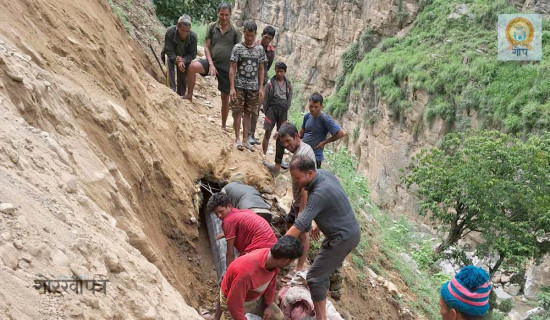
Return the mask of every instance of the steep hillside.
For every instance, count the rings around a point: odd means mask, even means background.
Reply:
[[[199,319],[197,312],[191,308],[211,302],[215,288],[213,267],[203,235],[199,230],[196,179],[207,175],[213,179],[227,178],[237,166],[249,182],[261,187],[270,182],[259,155],[233,151],[230,136],[219,129],[217,113],[201,98],[193,105],[183,100],[152,78],[156,65],[150,63],[138,44],[128,35],[106,1],[31,1],[3,1],[0,16],[0,171],[1,178],[0,251],[2,287],[0,291],[1,318],[20,319],[37,319],[45,315],[55,318],[118,319]],[[106,294],[42,294],[32,286],[39,274],[54,279],[76,276],[82,279],[108,279]],[[201,80],[198,94],[216,98],[217,91]]]
[[[389,1],[379,0],[349,1],[342,0],[332,1],[321,0],[317,1],[291,1],[271,0],[267,1],[252,0],[248,1],[236,1],[233,15],[239,24],[246,19],[253,19],[259,24],[260,30],[266,25],[273,25],[277,31],[274,43],[277,50],[277,59],[284,61],[289,65],[288,74],[304,82],[304,90],[308,92],[319,91],[327,95],[331,93],[337,78],[341,72],[347,72],[342,69],[341,56],[347,47],[360,38],[365,29],[372,30],[372,42],[376,43],[380,38],[397,34],[400,30],[414,20],[418,9],[418,3],[424,1],[410,0]]]
[[[496,23],[498,14],[518,11],[503,0],[490,2],[476,1],[466,4],[459,1],[434,1],[421,12],[408,34],[402,37],[388,38],[356,64],[353,70],[327,103],[329,111],[337,117],[341,117],[345,127],[352,133],[349,146],[360,158],[360,167],[368,176],[378,204],[404,212],[415,212],[414,203],[398,184],[399,170],[408,164],[411,157],[422,148],[435,145],[446,132],[471,128],[494,128],[513,133],[541,132],[550,129],[550,105],[548,101],[549,74],[550,70],[547,58],[539,63],[501,62],[496,60]],[[548,23],[544,23],[544,56],[550,52]]]
[[[501,62],[497,60],[497,18],[500,13],[535,12],[546,14],[543,23],[543,56],[547,57],[550,52],[547,1],[506,1],[434,1],[430,2],[419,14],[408,32],[397,37],[385,39],[358,62],[327,102],[328,109],[350,133],[348,147],[359,159],[358,168],[367,176],[374,201],[387,212],[396,216],[405,215],[418,221],[419,228],[431,236],[430,227],[422,224],[427,221],[417,217],[418,205],[414,194],[405,189],[400,179],[411,158],[421,150],[437,146],[445,134],[451,131],[463,131],[471,129],[496,129],[523,137],[548,131],[550,127],[549,78],[550,66],[547,58],[539,62]],[[509,319],[524,319],[527,311],[535,305],[537,291],[548,283],[548,255],[541,266],[528,266],[526,278],[520,271],[511,285],[509,277],[494,277],[499,299],[513,298],[515,305]],[[453,273],[452,267],[443,272]]]

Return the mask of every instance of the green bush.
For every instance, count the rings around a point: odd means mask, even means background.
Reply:
[[[153,0],[157,16],[162,23],[167,27],[176,24],[179,17],[184,14],[190,15],[193,19],[195,23],[200,21],[203,22],[210,22],[217,19],[217,7],[221,1],[193,0]]]
[[[501,302],[500,303],[498,306],[498,310],[499,310],[505,314],[507,314],[512,310],[514,305],[513,300],[511,297],[510,299],[506,299]]]
[[[296,81],[291,78],[293,90],[293,95],[291,105],[288,112],[288,121],[296,126],[299,130],[301,127],[303,119],[305,112],[304,107],[306,103],[306,98],[303,94],[303,83],[300,81]]]
[[[409,33],[405,37],[384,39],[378,47],[365,54],[361,61],[355,63],[352,71],[345,70],[345,79],[339,79],[336,92],[328,101],[328,109],[337,118],[346,111],[351,92],[355,89],[361,90],[373,82],[374,95],[379,95],[386,104],[395,116],[411,105],[409,101],[414,90],[425,90],[432,96],[424,114],[428,120],[443,118],[448,124],[454,124],[459,115],[477,110],[483,126],[511,132],[542,132],[550,129],[550,59],[544,59],[539,62],[509,62],[497,61],[497,33],[496,26],[498,14],[518,12],[505,0],[486,1],[482,0],[432,0],[419,3],[423,9],[418,15]],[[543,57],[550,53],[550,36],[550,23],[546,19],[543,23]],[[448,15],[457,11],[457,6],[465,4],[469,13],[451,20]],[[353,44],[343,56],[345,65],[349,65],[349,57],[354,56],[358,44]],[[377,118],[367,117],[371,122]]]
[[[550,170],[550,133],[541,136],[531,135],[525,140],[497,131],[477,131],[473,132],[447,134],[439,147],[433,148],[429,151],[423,150],[413,158],[405,176],[401,179],[408,189],[414,184],[419,200],[419,214],[428,217],[448,234],[438,248],[440,252],[457,244],[459,240],[472,231],[477,233],[485,240],[475,248],[476,257],[499,256],[497,262],[489,266],[489,271],[492,275],[503,265],[521,270],[530,258],[538,259],[550,250],[546,243],[537,239],[550,230],[550,181],[548,177]],[[458,249],[455,253],[459,254],[463,251]]]
[[[543,308],[545,310],[543,314],[535,316],[531,316],[529,320],[545,320],[550,319],[550,287],[548,286],[543,286],[540,291],[537,295],[538,303],[539,307]]]
[[[193,24],[192,26],[192,30],[196,33],[197,37],[198,45],[204,46],[206,35],[206,29],[208,24],[206,23],[202,23],[204,24]]]
[[[336,89],[340,88],[344,83],[346,75],[352,71],[355,64],[361,60],[367,51],[371,49],[378,41],[378,37],[374,35],[373,30],[367,26],[362,32],[358,40],[352,43],[344,52],[341,57],[342,63],[342,71],[336,80]]]

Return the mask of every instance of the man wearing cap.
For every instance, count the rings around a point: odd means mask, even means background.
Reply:
[[[226,124],[229,112],[229,102],[230,84],[229,79],[230,59],[232,51],[234,45],[241,42],[241,33],[238,29],[231,21],[231,5],[227,3],[221,3],[218,7],[218,20],[209,24],[206,31],[205,50],[206,59],[201,59],[192,63],[189,68],[188,84],[189,88],[188,94],[188,98],[191,102],[196,79],[195,73],[198,73],[204,76],[208,75],[217,77],[218,83],[218,89],[221,93],[222,112],[222,129],[226,131]]]
[[[487,272],[481,268],[473,266],[465,266],[451,280],[443,284],[440,291],[441,295],[439,303],[442,320],[469,320],[480,319],[489,311],[489,297],[492,286],[489,280],[489,276]]]
[[[187,15],[182,15],[178,20],[177,25],[172,26],[167,29],[165,35],[165,44],[161,55],[164,63],[165,53],[168,57],[168,63],[170,88],[181,96],[185,95],[187,80],[187,69],[192,60],[197,56],[197,36],[191,29],[191,18]],[[177,85],[175,81],[175,76],[174,67],[177,67]]]

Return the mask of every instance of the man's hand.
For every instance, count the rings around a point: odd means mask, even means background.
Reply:
[[[259,93],[259,100],[262,101],[264,96],[264,90],[263,86],[260,86]]]
[[[210,64],[209,67],[209,75],[212,76],[216,76],[218,73],[215,66],[213,65],[215,64]]]
[[[181,72],[185,72],[185,66],[184,62],[178,62],[177,64],[178,68]]]
[[[180,56],[176,56],[175,62],[178,68],[181,72],[185,72],[185,60]]]
[[[326,141],[323,141],[319,143],[314,149],[321,148],[323,148],[326,143]]]
[[[231,88],[230,91],[230,97],[231,101],[236,102],[237,98],[236,90],[233,88]]]
[[[225,237],[224,233],[221,233],[217,235],[216,240],[219,240]]]
[[[271,306],[266,306],[268,307],[265,307],[262,320],[267,320],[271,319],[272,315],[272,311],[270,307]]]
[[[310,232],[310,235],[312,239],[316,241],[319,240],[320,236],[320,231],[316,223],[314,222],[312,222],[312,228]]]

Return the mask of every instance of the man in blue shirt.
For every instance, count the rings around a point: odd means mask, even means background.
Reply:
[[[299,134],[303,141],[311,146],[315,153],[317,169],[321,168],[321,164],[324,159],[323,153],[323,149],[326,144],[336,141],[347,135],[347,133],[329,116],[322,111],[323,105],[323,97],[320,93],[316,92],[311,95],[309,102],[309,108],[310,112],[304,115],[302,126],[299,132]],[[327,139],[327,134],[330,133],[331,137]]]

